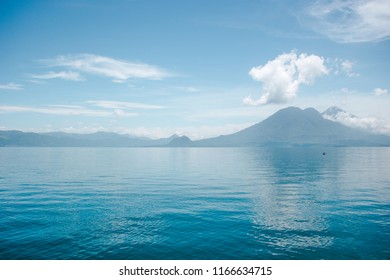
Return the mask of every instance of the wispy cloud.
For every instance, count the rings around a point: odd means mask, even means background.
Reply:
[[[388,90],[386,89],[379,88],[375,88],[373,93],[375,94],[373,95],[380,96],[386,95],[388,94]]]
[[[111,101],[102,100],[98,101],[87,101],[87,103],[92,104],[99,107],[110,109],[160,109],[164,108],[163,106],[146,104],[140,103],[125,102],[117,101]]]
[[[189,93],[195,93],[200,91],[200,89],[196,87],[192,86],[176,86],[171,88],[176,89],[178,89],[176,90],[183,91]]]
[[[13,83],[9,83],[7,84],[0,84],[0,89],[7,90],[22,90],[23,88],[24,87],[20,84]]]
[[[103,76],[111,78],[116,82],[121,82],[129,79],[136,78],[155,80],[160,80],[173,75],[168,71],[156,66],[143,63],[137,63],[114,59],[109,57],[100,56],[92,54],[76,54],[74,55],[67,55],[59,56],[53,59],[42,60],[49,66],[56,67],[64,67],[90,74]]]
[[[341,68],[348,77],[356,77],[360,76],[359,74],[353,71],[353,68],[355,64],[356,63],[349,60],[343,60],[341,63]]]
[[[50,72],[43,74],[39,74],[31,75],[32,78],[39,79],[54,79],[58,78],[66,80],[77,81],[81,81],[85,80],[81,77],[80,73],[72,71],[63,71],[59,72]]]
[[[390,1],[386,0],[336,0],[326,1],[322,0],[316,2],[309,7],[307,11],[310,18],[309,25],[318,32],[324,34],[336,42],[347,43],[378,41],[390,38]]]
[[[330,72],[335,75],[344,75],[348,77],[358,77],[361,75],[355,71],[355,67],[357,63],[356,61],[352,61],[348,59],[338,58],[327,58],[326,61],[327,66]]]
[[[189,115],[187,118],[190,120],[217,119],[225,119],[243,117],[261,117],[261,113],[258,109],[254,107],[250,108],[243,106],[244,107],[226,108],[218,108],[210,110],[204,110],[201,112]]]
[[[199,89],[195,87],[189,86],[190,87],[185,87],[183,90],[186,92],[190,93],[194,93],[199,91]]]
[[[263,95],[257,100],[253,99],[250,95],[243,100],[244,104],[251,105],[263,105],[273,103],[277,104],[286,103],[295,97],[301,84],[311,85],[317,77],[327,74],[328,70],[325,64],[324,58],[316,55],[310,55],[303,53],[298,55],[293,51],[286,53],[280,55],[273,60],[269,61],[264,65],[253,67],[248,74],[255,80],[263,83]]]
[[[80,106],[54,105],[48,106],[6,106],[0,105],[0,113],[25,113],[23,112],[36,113],[48,114],[57,115],[79,116],[102,117],[125,116],[134,116],[139,115],[136,113],[122,112],[114,110],[110,111],[104,110],[95,110],[87,108]]]

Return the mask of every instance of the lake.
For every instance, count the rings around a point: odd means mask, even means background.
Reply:
[[[390,259],[390,148],[341,148],[0,148],[0,259],[301,259]]]

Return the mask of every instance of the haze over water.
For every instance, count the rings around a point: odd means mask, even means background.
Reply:
[[[315,148],[61,148],[0,148],[0,259],[390,259],[390,173],[388,169],[390,158],[390,148],[326,148],[326,156],[322,155],[323,149]]]

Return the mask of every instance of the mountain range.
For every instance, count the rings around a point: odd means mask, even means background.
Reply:
[[[23,132],[14,130],[10,131],[0,131],[0,146],[40,147],[147,147],[168,145],[173,139],[179,137],[175,134],[168,138],[163,138],[155,140],[147,138],[116,134],[117,133],[102,132],[98,132],[90,134],[78,134],[58,132],[44,133]]]
[[[180,136],[174,135],[170,137],[155,140],[144,138],[105,132],[99,132],[91,134],[72,134],[59,132],[45,133],[38,133],[15,131],[0,131],[0,146],[71,147],[241,147],[264,146],[345,146],[390,146],[390,136],[370,133],[346,126],[338,122],[330,120],[330,116],[346,112],[336,107],[332,107],[321,114],[313,108],[302,109],[294,107],[289,107],[280,110],[261,122],[235,133],[202,140],[193,141],[186,136]]]

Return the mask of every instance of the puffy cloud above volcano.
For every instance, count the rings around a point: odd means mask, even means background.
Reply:
[[[324,75],[328,73],[324,58],[313,54],[309,55],[305,53],[297,54],[294,50],[289,53],[285,53],[278,56],[274,59],[269,61],[264,65],[254,67],[250,70],[249,74],[254,80],[262,82],[263,86],[263,94],[260,98],[256,100],[249,96],[244,99],[243,102],[248,105],[263,105],[271,103],[286,103],[291,100],[296,96],[301,84],[309,85],[313,83],[317,77]]]

